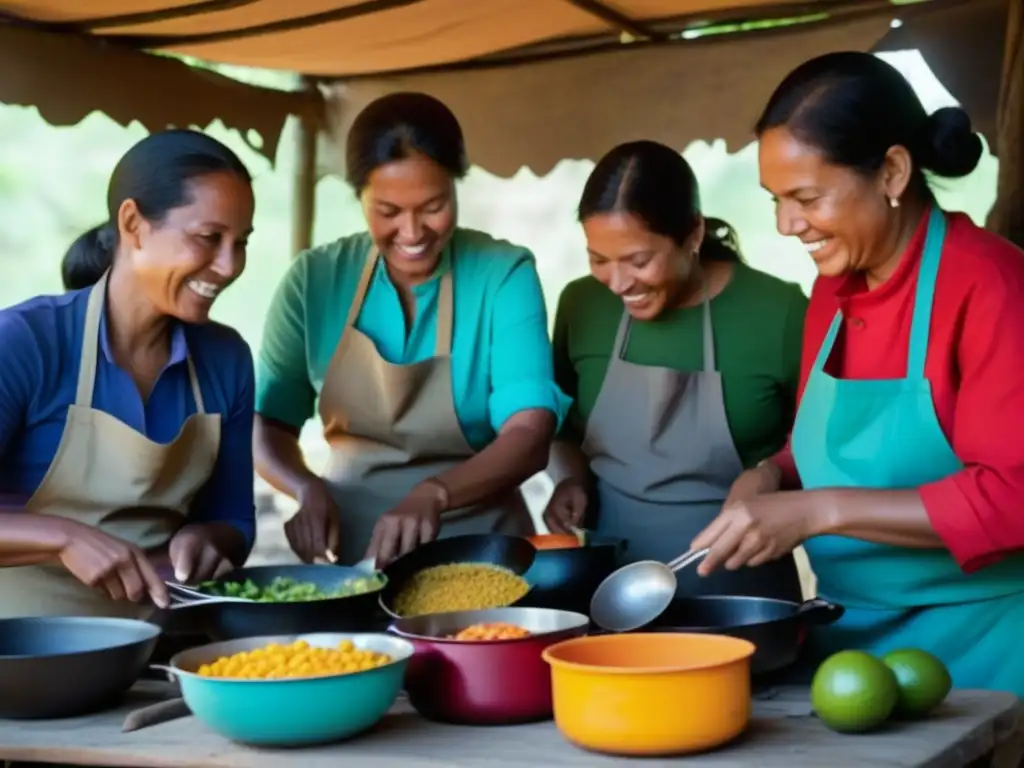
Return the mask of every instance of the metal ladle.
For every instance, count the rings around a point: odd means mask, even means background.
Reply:
[[[676,572],[705,556],[709,549],[690,550],[666,564],[653,560],[636,562],[618,569],[603,581],[593,595],[590,606],[590,617],[596,624],[604,629],[617,632],[624,632],[637,629],[648,624],[664,612],[675,596],[677,585]]]

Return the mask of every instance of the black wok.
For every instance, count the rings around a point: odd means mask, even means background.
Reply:
[[[509,536],[501,534],[472,534],[439,539],[421,546],[394,561],[383,570],[387,583],[380,593],[380,604],[391,617],[400,618],[393,610],[395,599],[413,575],[427,568],[442,565],[461,563],[479,563],[499,566],[523,577],[532,584],[526,575],[533,564],[538,553],[535,547],[524,538]],[[515,604],[523,604],[529,594]]]
[[[659,617],[639,631],[682,632],[727,635],[751,641],[757,648],[751,662],[752,674],[760,674],[776,671],[795,663],[810,626],[831,624],[842,616],[845,608],[817,598],[801,603],[765,598],[733,596],[710,596],[690,598],[676,598]]]
[[[624,540],[584,531],[583,544],[576,548],[538,549],[533,564],[524,576],[532,586],[531,592],[519,603],[524,606],[550,608],[588,614],[591,600],[598,586],[619,567],[627,545]]]
[[[0,618],[0,718],[14,719],[61,718],[85,715],[113,706],[135,682],[148,664],[160,633],[160,628],[150,623],[128,619],[79,617]]]
[[[178,604],[171,609],[160,611],[152,620],[171,634],[193,633],[198,630],[215,641],[230,640],[263,635],[363,632],[386,628],[386,617],[380,611],[378,603],[379,589],[349,596],[302,602],[278,603],[224,600],[198,598],[193,590],[177,588],[171,585],[171,592]],[[300,582],[310,582],[325,590],[333,589],[352,579],[368,577],[368,572],[353,567],[329,565],[277,565],[239,568],[229,572],[214,581],[218,584],[251,580],[260,587],[268,586],[275,578],[284,577]]]

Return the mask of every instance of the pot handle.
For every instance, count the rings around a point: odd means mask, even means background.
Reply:
[[[176,681],[179,677],[179,671],[171,666],[160,664],[149,664],[149,669],[163,672],[171,679]]]
[[[389,617],[393,619],[397,619],[402,618],[391,609],[387,604],[384,599],[383,592],[378,593],[378,598],[377,602],[380,607]]]
[[[843,606],[829,602],[821,598],[813,598],[801,604],[797,611],[797,615],[811,623],[822,626],[831,624],[840,619],[846,610]]]

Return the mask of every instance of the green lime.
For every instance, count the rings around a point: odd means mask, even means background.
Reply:
[[[893,672],[899,685],[899,696],[895,711],[900,718],[913,719],[924,717],[942,703],[952,688],[952,681],[950,673],[942,661],[927,651],[916,649],[900,649],[889,652],[881,659]]]
[[[872,730],[886,721],[895,708],[899,693],[897,681],[892,671],[880,660],[863,651],[850,650],[836,653],[824,661],[815,672],[811,687],[811,701],[815,714],[830,728],[841,733],[860,733]]]

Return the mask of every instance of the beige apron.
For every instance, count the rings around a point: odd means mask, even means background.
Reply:
[[[624,309],[606,374],[587,425],[582,448],[596,477],[597,532],[629,541],[625,557],[630,561],[651,559],[666,562],[687,550],[692,539],[717,516],[733,482],[743,470],[727,421],[721,375],[717,370],[709,296],[705,284],[703,304],[703,370],[690,372],[631,363],[624,359],[632,320]],[[695,567],[677,573],[680,594],[750,595],[801,601],[802,594],[794,559],[789,556],[762,566],[730,572],[722,569],[708,577],[697,577]]]
[[[341,512],[341,533],[338,559],[341,564],[353,564],[363,559],[379,517],[399,503],[418,483],[451,469],[476,453],[466,440],[454,408],[450,354],[453,328],[453,288],[451,267],[440,278],[435,356],[409,365],[393,364],[382,358],[371,339],[354,327],[379,258],[376,248],[370,249],[337,347],[330,361],[319,397],[319,411],[331,453],[324,477]],[[518,489],[498,503],[442,513],[441,537],[493,531],[528,536],[535,528]]]
[[[97,366],[100,320],[106,296],[107,276],[103,277],[92,290],[87,305],[75,403],[69,406],[62,437],[46,476],[26,505],[25,514],[44,514],[64,517],[94,527],[149,551],[164,547],[188,517],[191,499],[210,477],[219,450],[221,421],[219,414],[206,414],[193,360],[187,356],[188,371],[197,413],[186,420],[176,438],[169,444],[156,443],[108,413],[91,408]],[[106,616],[138,618],[150,615],[154,607],[109,599],[102,591],[83,585],[58,563],[0,569],[0,617],[51,615]]]

